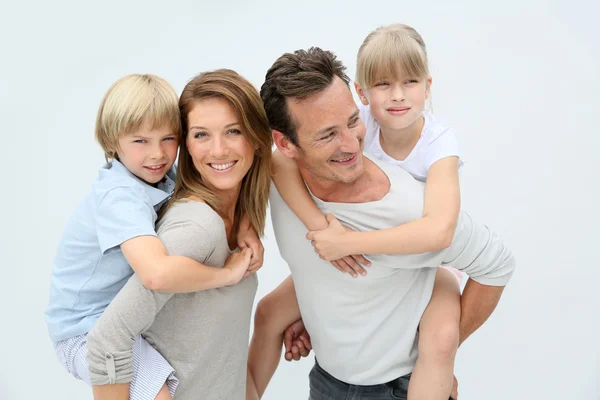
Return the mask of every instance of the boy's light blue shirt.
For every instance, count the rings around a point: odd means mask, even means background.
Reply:
[[[155,227],[157,212],[173,192],[175,174],[173,168],[156,187],[147,184],[135,176],[118,161],[114,160],[111,164],[102,168],[97,179],[92,186],[92,191],[84,197],[67,223],[53,263],[49,305],[45,314],[51,339],[56,342],[89,332],[96,321],[133,273],[120,248],[120,244],[136,236],[156,236]]]

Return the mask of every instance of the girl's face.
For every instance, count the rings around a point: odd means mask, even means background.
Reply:
[[[431,77],[423,78],[413,77],[399,81],[383,78],[376,81],[373,86],[367,89],[362,89],[357,84],[356,88],[362,103],[365,105],[370,105],[370,109],[373,116],[384,129],[399,130],[403,130],[410,127],[418,121],[425,107],[425,102],[429,98],[430,88],[432,81]]]
[[[238,194],[243,180],[253,163],[255,150],[245,137],[240,121],[233,108],[226,100],[219,98],[211,98],[197,102],[188,115],[188,130],[186,140],[186,145],[195,167],[207,185],[217,192]]]

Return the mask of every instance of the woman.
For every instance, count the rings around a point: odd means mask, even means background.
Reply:
[[[270,181],[270,168],[272,140],[262,102],[255,88],[237,73],[229,70],[219,70],[201,74],[188,83],[180,98],[183,133],[175,192],[157,225],[157,233],[171,255],[187,256],[215,268],[228,267],[225,279],[211,280],[207,274],[207,291],[177,294],[154,292],[146,289],[134,275],[105,311],[88,336],[88,360],[95,399],[128,399],[130,394],[129,382],[135,383],[131,349],[136,335],[140,334],[169,361],[175,372],[175,379],[155,382],[147,391],[136,389],[146,399],[196,399],[199,395],[208,399],[243,399],[246,392],[246,372],[250,317],[257,286],[256,275],[248,272],[251,254],[249,249],[239,252],[235,251],[241,215],[246,214],[257,233],[263,234]]]

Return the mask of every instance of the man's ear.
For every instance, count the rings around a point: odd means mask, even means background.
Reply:
[[[295,145],[288,139],[288,137],[281,132],[277,130],[272,130],[272,134],[273,140],[276,146],[280,152],[286,157],[291,159],[295,157],[297,153],[297,149]]]
[[[366,96],[365,91],[357,84],[359,83],[354,82],[355,89],[357,94],[358,95],[360,100],[363,105],[369,105],[369,102]]]

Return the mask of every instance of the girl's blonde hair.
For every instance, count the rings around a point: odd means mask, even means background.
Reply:
[[[385,78],[399,81],[411,77],[425,78],[429,76],[427,55],[425,43],[419,33],[411,27],[403,24],[394,24],[380,27],[370,33],[365,39],[359,49],[357,57],[357,63],[356,84],[365,89],[371,87],[380,79]]]
[[[133,133],[145,127],[151,130],[164,127],[168,127],[179,136],[181,131],[181,125],[177,94],[167,81],[157,76],[148,74],[132,74],[124,77],[115,82],[108,90],[103,98],[98,111],[96,122],[95,135],[96,139],[104,151],[106,160],[116,159],[119,148],[118,141],[120,137]]]
[[[271,175],[272,136],[261,98],[252,84],[233,70],[221,69],[203,73],[192,79],[185,87],[179,101],[183,130],[175,190],[172,198],[167,206],[183,198],[195,195],[203,199],[209,206],[222,215],[219,198],[207,185],[193,163],[185,142],[189,127],[187,119],[189,113],[200,101],[212,98],[220,98],[226,100],[232,107],[240,120],[244,137],[255,150],[253,163],[243,180],[235,211],[236,221],[245,213],[259,236],[264,233],[267,205],[269,194]]]

